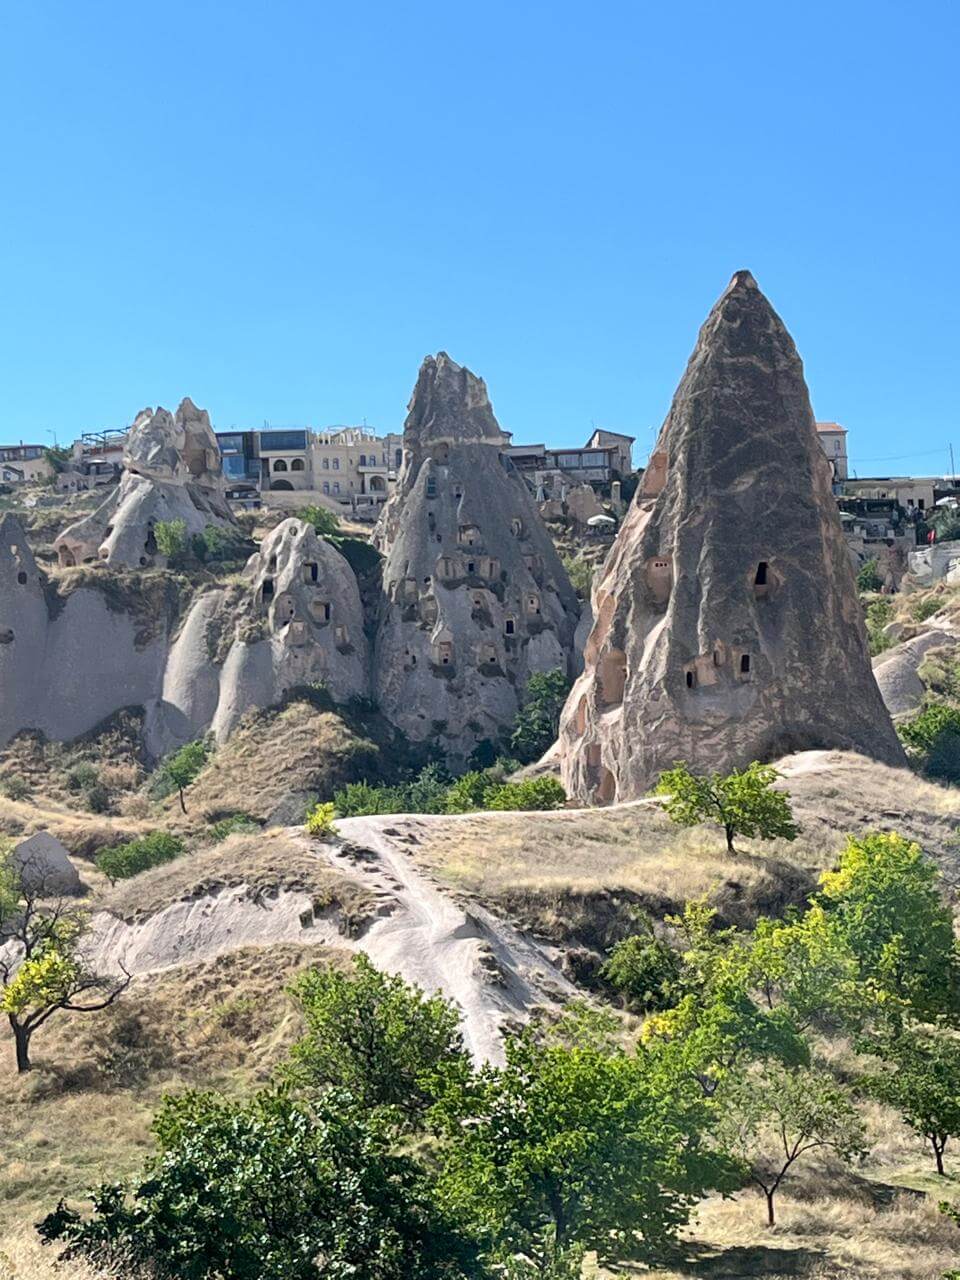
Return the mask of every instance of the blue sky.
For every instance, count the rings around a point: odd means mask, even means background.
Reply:
[[[501,424],[519,439],[579,444],[594,424],[635,433],[641,460],[665,412],[705,314],[735,268],[750,267],[793,333],[804,359],[816,414],[845,424],[859,473],[944,471],[950,440],[958,451],[958,6],[945,0],[649,3],[324,3],[169,0],[161,6],[101,0],[0,3],[0,441],[125,424],[143,404],[173,405],[186,393],[210,411],[216,427],[367,421],[380,429],[399,428],[421,357],[441,348],[485,377]]]

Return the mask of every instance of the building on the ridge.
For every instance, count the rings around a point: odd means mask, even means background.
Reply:
[[[848,473],[848,464],[846,438],[847,434],[846,429],[836,422],[819,422],[815,423],[818,439],[833,469],[833,478],[835,483],[846,480]]]
[[[588,483],[610,497],[610,484],[632,473],[632,448],[634,437],[615,432],[597,429],[582,448],[552,449],[541,443],[526,445],[509,445],[504,451],[524,478],[531,490],[540,500],[563,497],[567,488]]]
[[[52,470],[46,455],[46,446],[33,444],[21,444],[0,447],[0,464],[5,468],[4,482],[11,483],[42,481],[49,478]]]

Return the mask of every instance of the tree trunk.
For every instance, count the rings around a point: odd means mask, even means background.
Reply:
[[[773,1227],[775,1224],[774,1201],[775,1190],[768,1191],[764,1190],[767,1204],[767,1222],[769,1227]]]
[[[9,1021],[14,1034],[17,1068],[19,1075],[32,1069],[29,1057],[29,1043],[30,1033],[10,1016]]]
[[[733,826],[729,824],[725,824],[724,828],[726,837],[727,852],[731,854],[736,854],[734,842],[735,830]]]
[[[944,1176],[943,1152],[946,1144],[944,1140],[941,1144],[935,1137],[931,1137],[931,1141],[935,1157],[937,1174],[940,1176]]]
[[[181,786],[179,789],[179,799],[181,810],[185,816],[187,812],[185,805],[183,788]]]

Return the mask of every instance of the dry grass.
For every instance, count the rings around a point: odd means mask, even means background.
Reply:
[[[212,894],[231,886],[247,885],[253,897],[281,888],[309,893],[317,909],[338,908],[345,932],[355,936],[375,913],[378,900],[364,885],[329,867],[303,841],[276,827],[256,834],[234,834],[221,843],[194,851],[108,888],[104,888],[96,904],[126,920],[144,919],[174,902]]]
[[[927,782],[908,770],[887,767],[850,753],[815,751],[780,762],[802,832],[796,841],[744,842],[745,854],[728,857],[720,830],[706,826],[687,829],[676,827],[655,804],[644,802],[605,809],[535,813],[485,813],[456,818],[384,819],[410,841],[414,856],[441,879],[514,915],[549,938],[604,943],[637,906],[659,918],[706,892],[727,921],[750,926],[759,914],[779,914],[789,903],[803,903],[821,870],[833,865],[847,833],[860,834],[877,829],[895,829],[919,841],[940,864],[950,885],[960,876],[960,849],[955,842],[960,818],[960,791]]]
[[[148,1123],[163,1094],[187,1087],[211,1087],[231,1091],[265,1082],[300,1031],[299,1015],[284,989],[292,974],[314,963],[344,963],[347,953],[319,947],[274,944],[268,948],[245,948],[211,960],[137,980],[122,1000],[100,1015],[59,1014],[35,1037],[35,1069],[26,1076],[16,1076],[11,1039],[0,1035],[0,1131],[3,1135],[4,1164],[0,1184],[0,1230],[18,1231],[54,1207],[60,1195],[77,1197],[99,1180],[121,1178],[137,1169],[151,1146]]]

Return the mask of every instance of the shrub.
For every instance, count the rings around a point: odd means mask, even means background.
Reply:
[[[159,552],[169,560],[183,555],[187,547],[186,522],[179,518],[171,521],[157,521],[154,527],[154,535]]]
[[[885,597],[875,600],[869,604],[865,612],[865,620],[871,656],[875,656],[892,646],[894,642],[891,638],[883,634],[884,627],[893,620],[894,608],[890,599]]]
[[[583,599],[589,599],[590,596],[595,567],[578,555],[562,557],[562,562],[572,585]]]
[[[857,574],[857,589],[861,593],[879,592],[883,585],[883,581],[878,571],[878,562],[875,558],[866,561],[862,564]]]
[[[373,785],[365,781],[348,784],[335,792],[333,803],[337,815],[341,817],[366,816],[398,812],[396,789],[390,787]]]
[[[29,782],[20,774],[9,774],[0,781],[0,791],[7,798],[14,801],[21,801],[29,798],[31,794],[31,788]]]
[[[119,879],[126,879],[152,867],[171,861],[183,853],[184,843],[182,839],[169,833],[157,831],[140,839],[104,849],[96,858],[96,866],[114,883]]]
[[[95,814],[101,814],[109,812],[111,805],[111,799],[109,791],[102,784],[96,783],[84,792],[84,802],[88,811]]]
[[[490,810],[547,810],[559,808],[565,803],[567,797],[564,788],[558,780],[548,776],[517,782],[507,782],[488,789],[484,795],[484,808]]]
[[[492,784],[489,775],[486,771],[473,771],[460,776],[446,792],[445,803],[446,812],[452,814],[472,811],[483,807],[485,794]]]
[[[254,833],[260,829],[257,823],[245,813],[238,813],[213,822],[208,829],[208,833],[213,843],[220,843],[230,835],[236,833]]]
[[[628,1006],[639,1012],[657,1011],[672,1007],[679,995],[681,961],[677,952],[663,940],[656,937],[648,920],[642,932],[623,939],[614,945],[599,975],[621,992]]]
[[[99,774],[97,768],[89,762],[81,762],[68,769],[65,775],[65,782],[67,789],[75,792],[85,790],[99,783]]]
[[[324,802],[318,802],[308,810],[306,817],[306,828],[309,835],[323,837],[336,834],[334,820],[336,811],[334,803]]]
[[[316,533],[322,537],[338,534],[340,530],[340,523],[336,514],[322,507],[315,505],[307,505],[297,511],[295,516],[300,520],[313,526]]]
[[[938,596],[930,596],[917,602],[910,610],[911,619],[919,623],[924,622],[938,612],[943,606],[943,600]]]
[[[960,709],[938,700],[930,700],[916,716],[898,726],[898,731],[910,756],[928,776],[951,782],[960,782]]]

